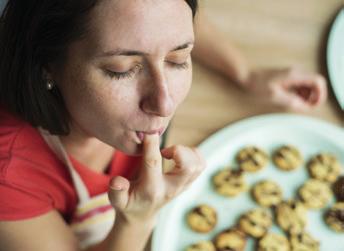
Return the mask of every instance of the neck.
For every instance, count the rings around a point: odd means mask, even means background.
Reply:
[[[60,139],[68,154],[70,155],[79,162],[86,166],[90,169],[96,172],[100,173],[104,171],[111,161],[115,150],[112,146],[108,145],[105,143],[94,137],[92,137],[81,131],[74,128],[71,128],[70,134],[66,136],[60,136]]]

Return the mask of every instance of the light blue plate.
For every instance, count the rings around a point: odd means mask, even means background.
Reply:
[[[327,48],[327,63],[330,81],[331,83],[337,99],[342,109],[344,110],[344,8],[339,13],[334,22],[331,29],[329,36]]]
[[[336,155],[343,164],[344,162],[344,132],[341,128],[313,118],[296,115],[283,115],[276,114],[255,117],[238,122],[223,129],[216,133],[199,146],[207,161],[207,168],[197,180],[183,193],[163,208],[159,216],[158,224],[154,232],[152,244],[152,251],[184,251],[186,246],[201,240],[210,240],[223,229],[232,226],[241,213],[257,206],[247,192],[231,199],[220,196],[213,191],[211,184],[211,176],[218,170],[229,164],[234,165],[234,157],[238,150],[247,145],[257,145],[270,153],[278,146],[282,144],[292,144],[299,149],[306,160],[318,152],[330,152]],[[309,178],[305,167],[291,172],[283,172],[270,164],[264,169],[254,174],[245,174],[246,180],[249,185],[263,179],[270,179],[278,182],[283,190],[285,199],[295,197],[297,188]],[[320,241],[322,251],[344,251],[344,234],[338,234],[327,227],[323,221],[322,216],[324,210],[309,210],[308,215],[308,223],[306,229],[312,236]],[[209,204],[216,208],[218,215],[218,223],[215,229],[209,234],[200,234],[192,232],[185,223],[185,215],[192,208],[201,203]],[[246,251],[253,250],[254,241],[249,239]],[[272,231],[281,232],[277,226],[272,226]],[[335,201],[332,199],[331,204]]]

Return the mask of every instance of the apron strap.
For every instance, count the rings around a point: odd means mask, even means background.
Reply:
[[[45,141],[51,149],[63,163],[67,166],[69,171],[72,178],[73,183],[77,193],[79,200],[80,203],[83,203],[89,200],[90,196],[86,187],[78,173],[75,170],[58,136],[52,135],[46,130],[42,129],[43,128],[38,128],[39,131],[41,135]]]

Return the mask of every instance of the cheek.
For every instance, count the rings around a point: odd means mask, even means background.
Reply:
[[[107,93],[103,89],[105,88],[100,81],[90,73],[86,71],[84,73],[75,71],[69,74],[61,81],[63,85],[61,89],[64,98],[68,109],[74,111],[74,113],[79,112],[83,110],[87,110],[91,112],[95,107],[100,107],[103,100],[108,98],[103,96],[103,93]]]
[[[190,90],[191,85],[192,81],[192,70],[190,67],[190,69],[183,71],[185,72],[179,73],[179,74],[175,72],[171,73],[170,82],[169,80],[170,86],[170,92],[177,107],[180,103],[184,101]]]
[[[132,95],[133,90],[109,79],[104,76],[96,70],[91,68],[86,71],[85,70],[83,75],[81,72],[75,71],[71,74],[67,74],[66,78],[63,81],[62,94],[64,97],[67,108],[71,114],[72,118],[84,126],[85,125],[96,128],[100,127],[105,128],[108,130],[112,128],[117,127],[122,124],[127,120],[127,116],[132,112],[133,107],[133,102],[131,102],[135,95]]]

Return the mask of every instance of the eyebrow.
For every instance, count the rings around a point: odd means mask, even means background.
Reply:
[[[118,56],[141,56],[146,55],[148,54],[140,51],[131,50],[119,49],[117,50],[109,51],[101,54],[96,57],[101,57]],[[170,52],[172,52],[185,49],[194,44],[194,42],[187,42],[172,49]]]

